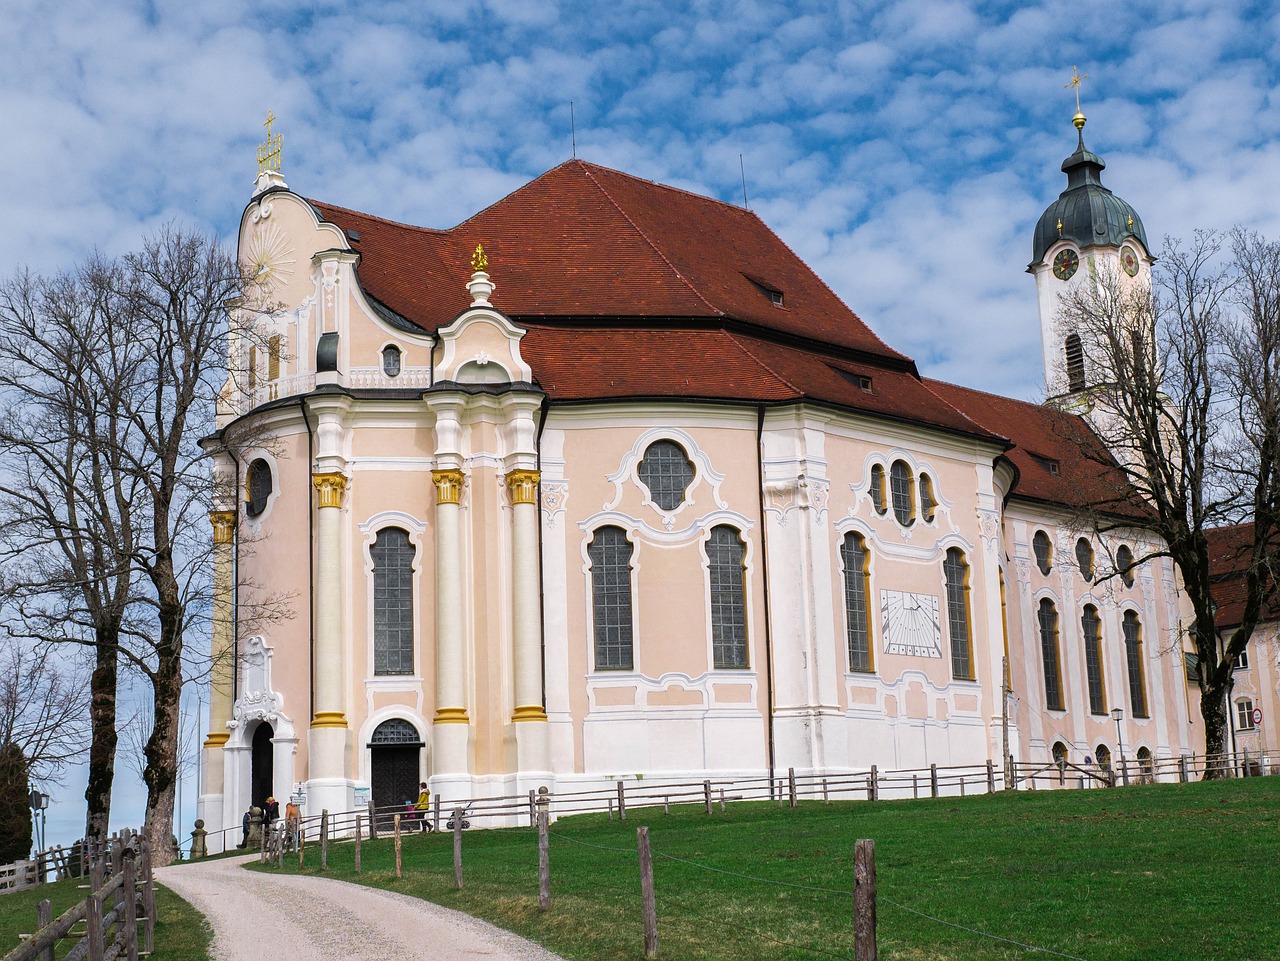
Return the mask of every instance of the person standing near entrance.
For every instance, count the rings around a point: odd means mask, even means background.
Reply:
[[[428,813],[430,809],[430,793],[427,782],[420,782],[420,792],[417,800],[414,805],[414,809],[420,822],[420,830],[424,833],[432,829],[428,819]]]

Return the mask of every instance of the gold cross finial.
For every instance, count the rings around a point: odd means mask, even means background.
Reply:
[[[1083,129],[1085,118],[1081,110],[1079,89],[1082,82],[1088,78],[1087,74],[1083,75],[1079,74],[1077,66],[1073,66],[1073,75],[1070,81],[1064,85],[1064,89],[1073,89],[1077,108],[1075,116],[1073,118],[1073,123],[1079,131]]]
[[[281,168],[282,148],[282,135],[272,133],[272,125],[277,118],[272,112],[268,111],[267,118],[263,125],[267,131],[266,141],[257,148],[257,158],[259,166],[259,175],[271,169],[278,172]]]
[[[488,259],[482,245],[478,244],[471,258],[471,266],[473,273],[482,272],[486,272],[488,267]]]

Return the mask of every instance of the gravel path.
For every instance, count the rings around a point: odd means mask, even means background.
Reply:
[[[211,955],[219,961],[404,961],[483,958],[493,961],[561,961],[558,957],[524,939],[473,917],[408,896],[330,879],[260,873],[239,867],[257,854],[243,857],[172,866],[156,870],[156,879],[188,901],[206,917],[214,933]]]

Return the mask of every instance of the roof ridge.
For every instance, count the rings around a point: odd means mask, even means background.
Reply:
[[[983,424],[933,390],[931,383],[946,383],[941,381],[923,377],[920,377],[921,386],[941,403],[958,413],[964,420],[990,435],[1001,438],[1012,445],[1016,446],[1012,439],[999,431]]]
[[[591,181],[632,228],[659,257],[692,294],[717,316],[727,316],[724,311],[709,302],[695,286],[686,278],[661,249],[630,216],[604,186],[583,161],[576,161]]]
[[[803,396],[807,393],[798,387],[787,378],[780,374],[765,361],[759,357],[740,339],[739,335],[727,330],[723,333],[744,353],[794,392]]]
[[[447,235],[454,228],[437,228],[421,226],[393,220],[325,201],[302,197],[305,201],[314,206],[343,212],[400,228],[434,234]]]
[[[759,216],[754,211],[744,207],[684,188],[675,186],[640,176],[615,168],[575,158],[575,162],[584,167],[607,171],[625,178],[643,183],[669,191],[680,193],[697,200],[715,204],[760,220]]]

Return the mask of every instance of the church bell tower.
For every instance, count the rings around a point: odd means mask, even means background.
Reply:
[[[1067,188],[1044,211],[1035,227],[1032,260],[1027,269],[1036,278],[1045,380],[1050,398],[1070,400],[1098,382],[1081,335],[1067,328],[1060,319],[1060,298],[1081,284],[1096,283],[1103,276],[1126,277],[1149,284],[1152,261],[1142,220],[1131,206],[1102,185],[1101,174],[1106,162],[1086,148],[1082,135],[1086,120],[1079,107],[1079,84],[1085,77],[1076,73],[1067,87],[1075,89],[1077,109],[1073,121],[1078,137],[1077,149],[1060,165],[1067,178]]]

